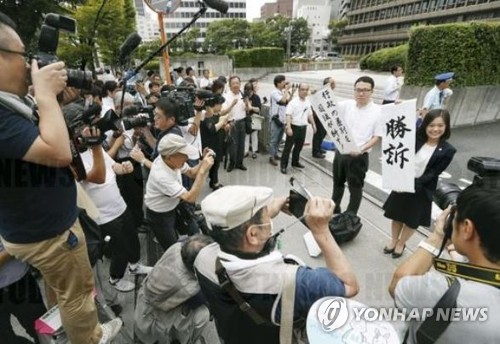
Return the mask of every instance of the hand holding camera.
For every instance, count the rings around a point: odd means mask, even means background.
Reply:
[[[312,197],[306,205],[305,212],[306,216],[305,220],[311,232],[315,235],[320,235],[330,233],[329,224],[333,214],[334,206],[334,202],[330,199],[323,198],[317,197]]]
[[[64,62],[58,62],[47,65],[39,69],[37,60],[33,60],[31,66],[31,76],[35,92],[38,97],[46,95],[46,96],[55,97],[65,89],[67,80],[68,79],[67,72],[64,68],[65,66]]]
[[[208,154],[203,157],[203,159],[200,164],[199,171],[200,173],[204,174],[208,173],[208,172],[213,165],[214,163],[214,159],[215,153],[212,154]]]

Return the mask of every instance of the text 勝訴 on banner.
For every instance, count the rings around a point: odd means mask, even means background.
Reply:
[[[328,84],[310,97],[310,101],[317,116],[325,129],[327,134],[333,141],[338,150],[342,154],[349,154],[355,152],[359,152],[359,148],[354,141],[353,136],[349,128],[346,124],[342,114],[338,113],[337,101],[332,90],[330,85]]]
[[[416,128],[416,99],[411,99],[398,104],[389,104],[381,107],[384,120],[384,130],[382,140],[382,180],[383,188],[395,191],[404,192],[414,192],[415,166],[414,162],[415,152]]]

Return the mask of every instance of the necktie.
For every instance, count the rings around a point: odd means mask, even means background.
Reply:
[[[442,91],[440,91],[439,96],[439,104],[441,105],[443,104],[444,92]]]

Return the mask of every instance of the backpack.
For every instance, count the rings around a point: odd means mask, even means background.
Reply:
[[[330,231],[338,244],[344,243],[353,240],[359,233],[362,227],[362,224],[360,219],[357,215],[347,212],[335,215],[329,224]]]

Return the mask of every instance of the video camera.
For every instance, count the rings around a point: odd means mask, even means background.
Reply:
[[[145,127],[149,125],[154,122],[154,107],[152,106],[136,107],[138,106],[130,106],[123,109],[122,115],[123,117],[122,122],[125,130],[129,130],[135,128]]]
[[[195,98],[206,100],[213,99],[216,95],[210,91],[201,89],[196,89],[190,86],[184,86],[176,87],[171,85],[167,85],[162,88],[161,96],[166,97],[175,102],[179,106],[175,115],[176,121],[178,125],[184,126],[188,124],[188,120],[195,115],[195,108],[194,104],[195,102]]]
[[[473,180],[473,184],[480,185],[492,188],[500,188],[500,159],[488,157],[473,157],[468,161],[467,168],[476,174]],[[461,191],[460,187],[455,184],[451,183],[440,182],[433,197],[434,202],[443,210],[450,206],[455,206],[457,198]],[[451,238],[453,228],[454,210],[452,212],[446,222],[444,230],[445,234],[445,241]]]
[[[38,46],[38,51],[35,57],[40,68],[47,65],[60,61],[55,54],[56,53],[59,41],[59,29],[64,30],[73,34],[76,34],[76,21],[71,18],[52,13],[45,15],[44,22],[41,28]],[[91,72],[72,69],[67,69],[67,74],[68,78],[67,82],[67,86],[82,89],[91,89],[93,80]]]

